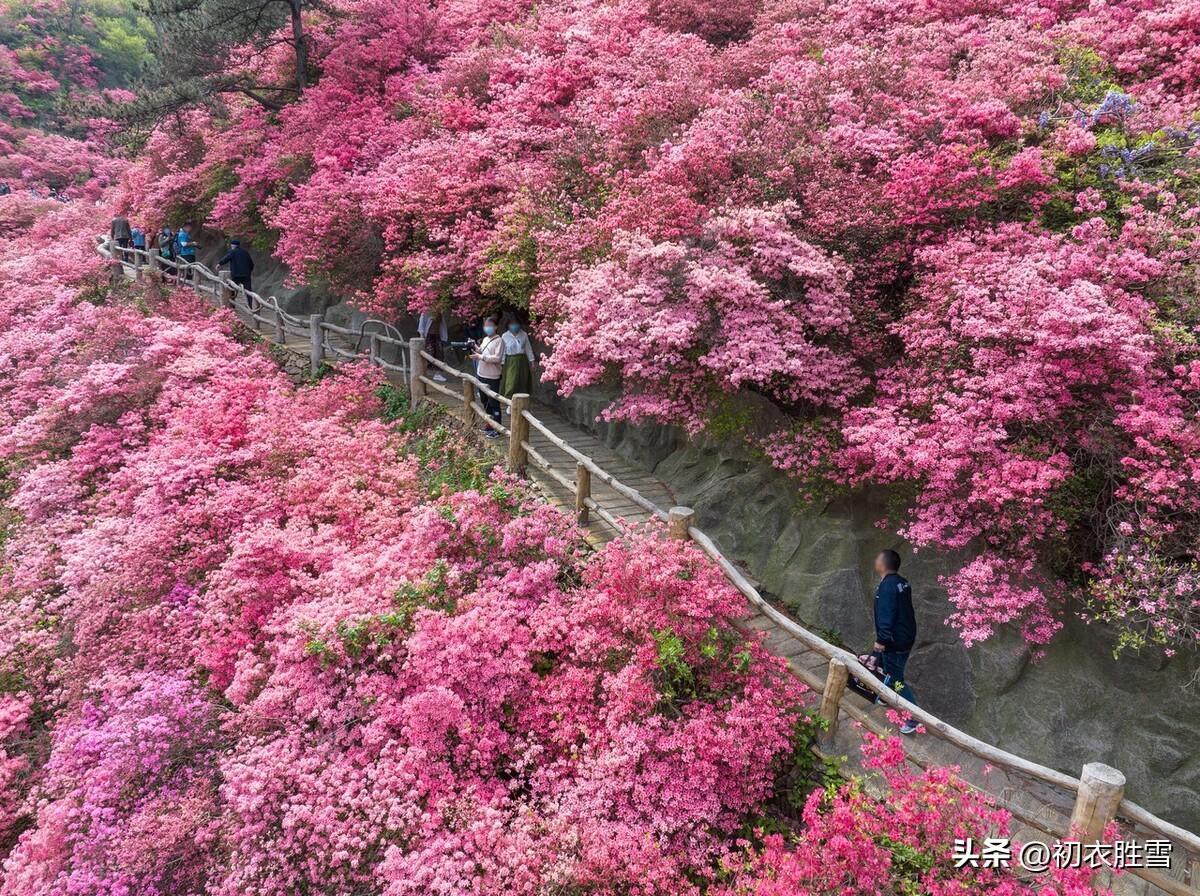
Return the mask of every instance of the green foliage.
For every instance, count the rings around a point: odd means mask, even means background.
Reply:
[[[926,892],[920,885],[920,880],[932,870],[937,860],[934,854],[922,850],[911,844],[885,837],[881,837],[879,843],[891,852],[893,876],[900,881],[901,893],[905,896],[919,896]]]
[[[435,609],[449,614],[455,611],[456,603],[449,594],[448,583],[449,564],[444,560],[438,560],[421,581],[404,583],[398,587],[393,597],[393,611],[341,620],[335,626],[336,642],[322,637],[315,623],[303,623],[300,628],[308,637],[303,650],[305,657],[314,658],[324,667],[334,666],[341,656],[358,660],[369,648],[385,646],[412,633],[416,614],[421,609]]]
[[[448,592],[448,578],[449,566],[445,560],[439,559],[420,582],[412,583],[404,583],[397,590],[393,598],[393,603],[396,609],[392,617],[396,625],[407,632],[411,631],[412,620],[418,610],[426,608],[437,609],[450,614],[455,613],[456,605]]]
[[[791,751],[778,768],[775,780],[775,801],[783,815],[793,817],[799,814],[812,791],[818,789],[831,794],[847,781],[841,773],[843,757],[824,755],[818,749],[820,738],[829,728],[828,721],[815,714],[803,714],[796,719],[791,735]]]
[[[711,403],[712,411],[705,422],[706,433],[716,440],[723,441],[731,440],[744,436],[749,430],[753,422],[753,416],[750,409],[745,402],[738,402],[736,397],[719,392],[714,392]]]
[[[441,406],[426,402],[412,409],[408,393],[390,384],[385,384],[376,392],[383,405],[383,420],[395,424],[395,430],[404,436],[404,450],[417,458],[426,487],[431,496],[472,489],[482,491],[492,488],[490,475],[495,463],[494,457],[463,432],[460,423],[449,410]]]
[[[128,87],[153,60],[152,43],[154,36],[153,25],[133,1],[125,0],[93,0],[86,4],[95,28],[93,48],[98,53],[98,65],[111,86]]]
[[[481,279],[480,288],[484,294],[496,297],[504,304],[528,309],[530,298],[537,286],[537,246],[531,233],[527,228],[516,237],[514,244],[507,249],[490,249]]]
[[[16,525],[18,518],[16,513],[9,506],[8,501],[16,487],[15,482],[11,477],[6,463],[0,460],[0,551],[2,551],[9,538],[12,528]]]
[[[375,392],[383,407],[382,417],[385,422],[395,423],[407,416],[411,408],[410,397],[407,392],[387,382]]]
[[[248,98],[275,112],[297,98],[308,84],[308,40],[304,33],[303,16],[305,9],[322,5],[316,0],[139,0],[139,8],[153,22],[155,38],[152,45],[153,60],[136,86],[138,101],[120,108],[119,115],[131,127],[151,125],[186,107],[200,105],[217,106],[217,98],[234,94]],[[281,33],[292,47],[295,64],[291,78],[274,78],[275,67],[266,61],[279,42]],[[238,61],[248,56],[251,62]]]
[[[680,637],[671,630],[664,630],[653,634],[657,649],[657,664],[662,673],[659,685],[660,690],[666,700],[674,701],[687,697],[695,698],[695,677],[686,657],[686,646]]]
[[[1092,49],[1084,47],[1068,46],[1062,48],[1059,53],[1059,61],[1067,77],[1067,85],[1065,92],[1069,98],[1082,105],[1094,105],[1100,102],[1109,91],[1121,89],[1113,77],[1115,73],[1107,66],[1101,56]]]
[[[656,686],[661,696],[660,709],[669,714],[676,712],[681,705],[698,700],[717,700],[739,686],[737,678],[729,675],[744,676],[751,671],[752,656],[740,634],[733,629],[711,626],[698,645],[692,648],[671,628],[663,629],[652,633],[656,649]]]
[[[55,93],[27,92],[15,85],[22,103],[36,114],[36,124],[43,129],[84,136],[90,106],[98,105],[108,110],[111,106],[100,102],[99,90],[109,88],[129,88],[152,60],[153,26],[132,0],[73,0],[59,4],[14,1],[0,4],[0,45],[12,49],[23,68],[51,75],[60,83]]]

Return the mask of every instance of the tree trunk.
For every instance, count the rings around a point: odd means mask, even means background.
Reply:
[[[291,11],[292,41],[294,47],[296,71],[296,80],[298,92],[302,93],[307,87],[307,49],[302,20],[302,0],[288,0]]]

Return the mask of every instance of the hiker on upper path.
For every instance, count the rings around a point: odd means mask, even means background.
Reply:
[[[151,249],[160,260],[159,265],[161,269],[160,280],[165,283],[173,270],[172,263],[175,259],[175,235],[169,226],[163,226],[153,239]]]
[[[180,227],[175,237],[175,254],[179,261],[185,264],[195,264],[198,246],[190,233],[190,225],[185,224]],[[191,280],[191,270],[185,269],[182,273],[184,280]]]
[[[131,230],[131,244],[134,249],[144,251],[146,248],[146,235],[144,230],[140,227],[134,226]]]
[[[536,359],[528,337],[517,319],[510,319],[502,338],[504,343],[505,355],[500,393],[510,399],[514,394],[521,393],[529,394],[532,389],[532,372]]]
[[[254,267],[254,262],[249,252],[242,247],[239,239],[235,238],[230,241],[230,250],[218,261],[218,268],[225,265],[229,265],[231,282],[242,287],[249,294],[252,290],[252,274]],[[249,304],[251,312],[257,307],[253,304]],[[248,295],[247,302],[253,303],[253,299]]]
[[[123,215],[118,215],[112,220],[110,228],[110,237],[120,249],[125,250],[130,248],[132,240],[132,230],[129,220]]]
[[[479,381],[495,393],[499,391],[505,354],[504,340],[498,333],[498,322],[496,316],[487,316],[483,323],[483,338],[470,357],[477,362],[477,372]],[[481,401],[486,412],[498,424],[501,419],[501,406],[497,399],[485,394],[481,394]],[[483,432],[486,437],[495,439],[499,436],[499,432],[490,426],[485,426]]]
[[[875,571],[880,577],[874,600],[875,639],[874,650],[880,657],[885,675],[884,682],[895,689],[904,699],[917,704],[916,696],[905,680],[905,669],[916,638],[916,622],[912,599],[912,591],[909,582],[899,574],[901,559],[895,550],[883,550],[875,558]],[[901,733],[910,734],[916,731],[918,723],[910,719],[901,726]]]

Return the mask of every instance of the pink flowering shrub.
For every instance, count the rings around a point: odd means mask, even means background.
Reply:
[[[562,341],[546,369],[568,391],[600,381],[614,367],[632,393],[612,414],[627,417],[672,417],[700,425],[717,394],[752,387],[788,404],[803,402],[810,406],[843,407],[863,385],[863,379],[843,350],[852,313],[846,287],[849,274],[843,265],[797,237],[788,224],[794,209],[776,208],[765,210],[739,210],[711,220],[696,248],[673,242],[653,243],[634,234],[621,235],[609,259],[575,274],[562,301],[565,317],[557,332]],[[693,366],[705,372],[706,386],[678,373]],[[630,323],[641,318],[641,328],[634,339]]]
[[[968,882],[954,866],[953,849],[955,839],[969,839],[979,844],[989,837],[1010,835],[1010,819],[968,788],[946,768],[931,768],[917,774],[907,765],[899,738],[881,739],[867,733],[863,750],[865,767],[880,777],[890,792],[886,803],[877,802],[855,783],[832,792],[813,791],[803,809],[804,831],[793,841],[778,835],[765,836],[763,848],[740,858],[727,886],[717,891],[722,896],[784,896],[799,893],[851,893],[875,896],[912,892],[943,896],[976,891],[1008,896],[1030,892],[1003,868],[976,868]],[[1092,869],[1054,869],[1038,892],[1042,896],[1084,896],[1095,893]]]

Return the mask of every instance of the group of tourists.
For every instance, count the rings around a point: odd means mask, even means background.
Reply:
[[[481,338],[471,341],[472,349],[469,356],[476,364],[476,376],[490,391],[509,398],[518,393],[530,393],[533,382],[533,370],[536,358],[527,334],[515,317],[507,318],[501,330],[501,318],[495,314],[483,318]],[[501,422],[501,403],[492,395],[481,393],[481,404],[496,424]],[[497,438],[500,434],[494,427],[484,426],[483,435],[488,438]]]
[[[47,199],[62,203],[67,203],[71,201],[71,197],[57,187],[49,187],[44,195],[36,186],[29,186],[27,190],[29,197],[36,199]],[[15,191],[10,183],[4,182],[0,182],[0,196],[6,196],[13,195]]]
[[[427,312],[420,315],[417,326],[418,334],[425,342],[425,350],[437,360],[444,360],[445,347],[449,345],[464,352],[474,364],[476,378],[491,392],[509,398],[518,393],[529,393],[532,388],[536,357],[528,336],[515,314],[487,316],[467,328],[467,338],[461,342],[450,342],[447,315],[436,312]],[[499,425],[502,418],[501,401],[481,389],[479,396],[481,405],[492,420]],[[486,438],[496,438],[500,435],[495,427],[486,424],[481,431]],[[446,382],[446,377],[436,369],[431,376],[436,382]]]
[[[166,224],[152,236],[148,247],[146,231],[133,223],[124,215],[118,215],[112,221],[110,228],[111,240],[126,258],[130,250],[148,251],[160,260],[163,282],[173,276],[185,282],[192,278],[191,265],[196,262],[199,246],[193,235],[192,224],[181,224],[176,231]],[[218,262],[217,267],[229,266],[231,282],[251,293],[254,262],[249,253],[242,247],[239,238],[230,240],[229,249]]]

